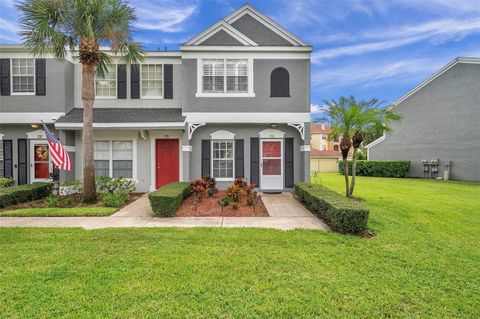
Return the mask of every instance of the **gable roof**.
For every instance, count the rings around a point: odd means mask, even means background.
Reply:
[[[299,38],[278,24],[268,17],[261,13],[248,3],[226,17],[220,20],[192,38],[183,44],[185,46],[197,46],[204,42],[209,38],[213,36],[221,29],[237,40],[244,46],[250,46],[255,47],[261,45],[268,46],[272,45],[281,46],[310,47]],[[248,15],[251,21],[255,21],[262,25],[262,30],[258,33],[260,28],[256,28],[257,33],[253,32],[255,28],[243,28],[239,25],[245,26],[245,23],[242,24],[240,19],[247,16]],[[251,37],[255,37],[263,43],[256,43]],[[265,41],[269,35],[272,41]],[[237,28],[232,25],[236,22]],[[217,44],[218,47],[224,44]],[[239,29],[244,29],[242,33]],[[245,33],[249,33],[250,37]]]
[[[450,62],[432,75],[423,81],[410,91],[401,97],[393,103],[391,108],[395,108],[397,106],[402,102],[426,86],[434,80],[443,74],[454,66],[460,63],[475,64],[480,64],[480,58],[464,57],[457,57]],[[373,141],[364,147],[367,149],[376,145],[385,140],[386,137],[385,132],[381,137]]]

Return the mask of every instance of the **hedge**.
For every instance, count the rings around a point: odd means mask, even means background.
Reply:
[[[149,199],[150,203],[155,215],[162,217],[169,217],[175,215],[175,214],[183,199],[187,197],[189,194],[188,188],[190,183],[188,182],[173,182],[166,185],[153,192],[149,193]]]
[[[52,190],[52,183],[34,183],[32,184],[28,184],[8,187],[6,188],[0,188],[0,208],[2,208],[19,203],[25,202],[33,200],[40,199],[46,197],[50,195]]]
[[[366,230],[368,220],[369,212],[368,208],[361,202],[345,197],[326,187],[321,185],[304,182],[295,183],[295,192],[299,199],[308,205],[313,212],[334,230],[343,233],[356,234]]]
[[[395,177],[402,178],[407,177],[410,167],[411,161],[381,161],[361,160],[357,160],[356,169],[356,175],[359,176],[386,177]],[[341,159],[338,164],[340,174],[344,174],[344,169],[343,162]],[[349,174],[352,175],[352,161],[348,161],[349,169]]]

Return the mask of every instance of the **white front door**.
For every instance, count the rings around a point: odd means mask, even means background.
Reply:
[[[50,163],[49,146],[46,140],[30,140],[31,145],[30,152],[31,178],[31,182],[35,182],[46,181],[50,179],[50,173],[51,167]]]
[[[266,190],[283,190],[284,186],[283,179],[283,139],[261,139],[260,148],[260,188]]]

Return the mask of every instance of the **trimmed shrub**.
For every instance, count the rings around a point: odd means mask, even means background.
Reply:
[[[45,203],[46,207],[51,208],[59,207],[60,201],[60,200],[59,196],[50,195],[45,199]]]
[[[190,182],[173,182],[166,185],[153,192],[149,193],[149,200],[153,211],[156,216],[167,217],[174,216],[183,199],[190,195],[189,188]]]
[[[301,182],[295,184],[295,193],[302,201],[308,205],[315,214],[329,225],[334,230],[343,233],[356,234],[366,230],[369,212],[368,208],[362,203],[349,198],[344,197],[332,190],[322,185]]]
[[[129,197],[129,194],[124,192],[125,193],[106,193],[102,194],[102,201],[105,207],[113,207],[118,208],[124,205],[127,201]]]
[[[51,194],[52,186],[54,186],[50,183],[34,183],[32,184],[28,184],[8,187],[6,188],[0,188],[0,208],[2,208],[19,203],[45,198]]]
[[[402,178],[407,177],[410,167],[410,161],[385,161],[357,160],[356,169],[356,175],[359,176],[384,177],[391,177]],[[344,174],[343,160],[339,160],[338,165],[340,174]],[[352,172],[352,161],[348,161],[349,171],[350,176]]]
[[[15,181],[13,178],[5,177],[0,177],[0,188],[4,188],[13,186]]]
[[[121,177],[115,178],[104,176],[100,176],[96,178],[96,183],[97,191],[102,194],[107,193],[125,193],[129,194],[135,191],[136,187],[136,182],[130,179],[125,178]]]

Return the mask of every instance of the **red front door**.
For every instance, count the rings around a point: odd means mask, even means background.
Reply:
[[[157,189],[166,184],[179,180],[179,139],[157,139],[156,142],[156,187]]]

